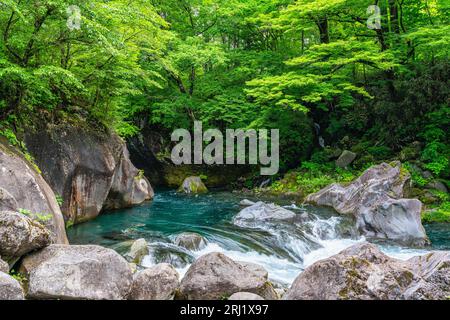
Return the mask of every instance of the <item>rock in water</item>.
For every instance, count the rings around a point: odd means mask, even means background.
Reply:
[[[0,256],[0,272],[8,273],[9,271],[9,264],[2,260]]]
[[[194,176],[185,179],[180,187],[179,186],[178,192],[183,192],[187,194],[195,194],[204,193],[208,191],[206,187],[202,181],[200,177]]]
[[[332,257],[317,262],[307,268],[299,275],[283,298],[287,300],[341,300],[354,299],[377,300],[382,299],[393,300],[416,299],[446,299],[450,293],[449,279],[450,275],[449,252],[438,252],[404,261],[391,258],[382,253],[374,244],[362,243],[353,246]]]
[[[257,294],[267,299],[276,299],[277,295],[272,286],[268,281],[266,277],[262,276],[261,272],[257,272],[231,259],[220,253],[210,253],[197,259],[191,266],[182,280],[180,290],[180,298],[191,300],[216,300],[228,297],[237,292],[248,292]]]
[[[355,159],[357,155],[357,154],[347,150],[344,150],[337,160],[336,161],[336,166],[341,167],[339,168],[344,168],[350,165]]]
[[[194,251],[200,250],[206,247],[206,242],[202,236],[200,234],[188,232],[185,232],[178,235],[175,240],[175,244],[178,246],[185,248],[189,250]]]
[[[130,251],[127,255],[133,263],[138,264],[138,265],[142,262],[143,257],[149,254],[149,249],[147,241],[144,239],[139,239],[135,241],[134,241],[132,245],[131,246]]]
[[[0,211],[0,256],[10,262],[19,258],[23,255],[37,249],[43,248],[51,243],[50,233],[44,226],[39,223],[20,213],[11,211]]]
[[[285,221],[292,220],[296,217],[295,213],[291,211],[281,207],[274,204],[267,204],[260,201],[251,206],[247,207],[240,211],[234,218],[233,222],[237,225],[251,227],[252,224],[262,221]]]
[[[307,196],[305,202],[320,206],[328,206],[333,208],[341,214],[352,214],[356,221],[359,231],[364,235],[370,238],[390,239],[406,245],[424,245],[430,243],[421,222],[421,202],[416,199],[403,199],[403,193],[409,182],[410,178],[409,174],[401,169],[401,164],[397,162],[391,165],[384,163],[372,167],[367,170],[358,178],[349,185],[345,187],[338,184],[333,184],[316,193]]]
[[[179,286],[179,274],[170,264],[162,263],[150,268],[139,272],[134,276],[132,288],[131,292],[129,296],[129,300],[171,300],[174,298],[175,292]]]
[[[255,204],[256,203],[247,199],[244,199],[240,201],[239,204],[239,205],[244,207],[251,206]]]
[[[233,294],[227,299],[230,300],[253,300],[255,301],[264,300],[262,297],[256,294],[247,292],[238,292]]]
[[[127,261],[113,250],[93,245],[80,246],[52,245],[40,251],[25,257],[20,268],[21,272],[28,277],[28,288],[27,297],[34,299],[78,299],[101,300],[125,300],[130,291],[132,283],[132,271]]]
[[[23,290],[19,282],[15,279],[9,275],[0,271],[0,301],[3,300],[24,300],[24,295]]]
[[[41,221],[51,232],[51,237],[53,242],[57,243],[68,244],[63,216],[57,202],[55,194],[47,183],[39,173],[37,168],[26,160],[24,156],[17,150],[8,144],[6,140],[0,137],[0,210],[13,211],[17,211],[20,209],[27,210],[30,214],[30,218]],[[38,219],[39,215],[45,219]]]
[[[125,145],[121,138],[112,133],[90,128],[88,124],[77,127],[65,124],[57,126],[42,128],[36,131],[31,130],[26,133],[25,140],[28,148],[35,158],[45,177],[55,192],[63,196],[62,210],[68,222],[75,224],[90,220],[98,216],[102,209],[115,209],[132,206],[153,197],[153,191],[149,183],[131,163]]]

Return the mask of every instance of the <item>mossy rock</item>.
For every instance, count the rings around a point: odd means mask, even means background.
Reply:
[[[179,187],[178,192],[182,192],[188,194],[195,194],[204,193],[208,192],[208,190],[202,181],[200,177],[196,176],[190,176],[192,177],[187,177],[183,182],[181,186]]]

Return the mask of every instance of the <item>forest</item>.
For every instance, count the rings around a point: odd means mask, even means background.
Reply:
[[[0,8],[0,134],[27,152],[21,137],[37,123],[85,122],[116,132],[125,139],[138,135],[144,126],[169,135],[176,128],[192,129],[194,121],[201,121],[204,128],[276,128],[280,130],[281,172],[272,186],[274,191],[302,187],[312,192],[335,180],[349,180],[357,172],[383,160],[401,159],[412,174],[419,189],[431,181],[420,173],[425,171],[448,187],[450,174],[449,157],[449,83],[450,3],[445,0],[110,0],[69,1],[59,0],[1,0]],[[358,158],[349,172],[334,167],[329,155],[337,149],[348,149],[358,153]],[[450,217],[448,195],[440,191],[420,197],[439,208],[434,218],[444,220]],[[293,179],[277,180],[293,170]],[[250,188],[255,186],[251,180],[245,183]]]

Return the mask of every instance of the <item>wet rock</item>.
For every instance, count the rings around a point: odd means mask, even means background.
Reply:
[[[131,292],[129,296],[129,300],[171,300],[174,298],[175,292],[179,286],[179,277],[178,272],[169,264],[163,263],[139,272],[134,277]]]
[[[24,300],[24,295],[23,290],[19,282],[15,279],[9,275],[5,273],[0,271],[0,301],[5,300]]]
[[[239,204],[241,206],[246,207],[251,206],[255,204],[256,203],[247,199],[244,199],[240,201]]]
[[[356,158],[357,154],[347,150],[344,150],[337,160],[336,161],[336,166],[341,167],[339,168],[344,168],[350,165]]]
[[[202,249],[206,247],[206,242],[205,240],[200,234],[188,232],[187,232],[179,234],[176,238],[175,243],[176,245],[187,249],[193,251],[197,251]]]
[[[146,257],[142,263],[145,266],[150,264],[151,265],[161,263],[167,263],[177,268],[183,268],[190,264],[194,261],[194,257],[187,253],[179,249],[168,246],[152,246],[150,251],[150,255]]]
[[[40,174],[36,166],[32,164],[17,150],[13,147],[4,139],[0,137],[0,210],[12,211],[27,210],[31,219],[38,220],[47,227],[51,234],[52,242],[68,244],[63,216],[57,202],[55,194],[47,183]],[[39,218],[39,216],[45,216],[45,221]]]
[[[78,299],[101,300],[118,300],[125,299],[130,291],[132,283],[132,272],[127,261],[114,251],[100,246],[88,245],[83,246],[75,245],[51,245],[40,251],[27,256],[23,260],[19,270],[28,277],[28,288],[27,297],[34,299]]]
[[[20,213],[11,211],[0,211],[0,255],[9,262],[13,262],[25,254],[37,249],[43,248],[51,243],[50,234],[48,230],[41,224]]]
[[[141,238],[133,242],[133,243],[127,256],[132,262],[136,264],[140,264],[144,256],[145,256],[149,254],[149,249],[147,241],[145,239]]]
[[[333,184],[316,193],[307,196],[305,202],[320,206],[326,206],[331,207],[341,214],[351,214],[355,218],[358,231],[367,237],[393,240],[403,244],[420,246],[430,243],[421,222],[421,213],[422,203],[416,199],[403,199],[404,189],[409,185],[410,177],[408,173],[403,171],[400,163],[388,164],[384,163],[372,167],[365,171],[361,176],[345,187],[338,184]]]
[[[9,264],[4,261],[0,258],[0,272],[8,273],[9,271]]]
[[[437,252],[403,261],[391,258],[382,253],[375,245],[367,243],[359,243],[331,257],[317,262],[307,268],[299,275],[283,298],[287,300],[342,300],[353,299],[376,300],[433,299],[446,299],[450,292],[449,282],[450,278],[450,252]]]
[[[254,300],[256,301],[263,300],[265,299],[256,294],[248,292],[238,292],[233,294],[227,299],[230,300]]]
[[[276,299],[277,296],[272,286],[268,281],[266,277],[262,276],[260,272],[255,272],[252,268],[248,268],[240,263],[236,262],[220,253],[210,253],[199,258],[192,264],[181,282],[180,293],[180,297],[189,300],[215,300],[228,297],[237,292],[248,292],[257,294],[267,299]]]
[[[208,191],[206,187],[199,176],[192,176],[185,179],[182,184],[177,191],[182,192],[188,194],[195,194],[204,193]]]
[[[243,209],[234,218],[234,223],[237,225],[241,225],[245,224],[246,226],[250,223],[264,221],[283,221],[292,220],[296,217],[295,213],[291,211],[281,207],[274,204],[267,204],[263,202],[258,202],[253,205]]]
[[[153,197],[153,191],[149,183],[129,161],[125,143],[116,135],[109,132],[91,128],[88,124],[76,126],[65,125],[43,127],[36,131],[30,130],[26,134],[25,139],[28,149],[35,158],[45,177],[54,191],[61,195],[64,200],[62,210],[69,224],[77,224],[97,217],[103,208],[107,209],[128,207]]]

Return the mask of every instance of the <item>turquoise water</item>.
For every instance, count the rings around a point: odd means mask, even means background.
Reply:
[[[265,223],[249,228],[235,226],[232,222],[233,217],[240,211],[239,201],[245,197],[241,194],[226,192],[213,192],[203,195],[195,196],[178,194],[173,191],[165,190],[157,193],[153,201],[134,208],[106,213],[94,220],[71,228],[68,233],[71,244],[97,244],[112,248],[123,254],[127,251],[132,239],[145,238],[150,244],[150,255],[145,258],[142,264],[148,266],[161,262],[169,262],[175,265],[181,274],[185,272],[194,259],[206,253],[214,251],[222,252],[236,260],[254,262],[263,265],[269,272],[271,279],[281,284],[289,284],[307,266],[316,261],[330,256],[355,243],[364,239],[359,237],[353,227],[352,221],[347,218],[335,215],[333,211],[309,206],[299,207],[285,202],[278,204],[287,206],[298,213],[308,213],[310,219],[302,224]],[[174,245],[173,241],[177,234],[187,231],[198,232],[208,240],[208,246],[200,251],[192,252]],[[450,250],[450,225],[439,224],[426,226],[427,232],[433,243],[432,249]],[[382,250],[392,256],[405,259],[418,254],[422,254],[427,251],[400,247],[394,245],[382,244]]]

